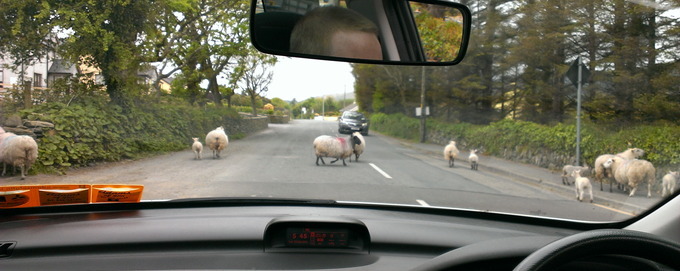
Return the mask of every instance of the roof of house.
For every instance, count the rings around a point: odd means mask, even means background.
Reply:
[[[72,64],[68,61],[63,59],[54,59],[51,66],[49,67],[48,72],[50,74],[76,74],[77,72],[76,66]]]

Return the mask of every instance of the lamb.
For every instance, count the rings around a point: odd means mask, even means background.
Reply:
[[[322,157],[329,157],[336,158],[336,160],[330,162],[334,163],[341,159],[342,159],[344,167],[346,166],[345,159],[349,157],[353,154],[353,146],[361,144],[361,140],[356,136],[351,134],[349,138],[347,138],[330,136],[326,135],[322,135],[317,137],[313,142],[314,151],[317,158],[316,163],[317,167],[319,159],[325,166],[325,162]]]
[[[454,141],[450,141],[450,142],[444,149],[444,159],[449,161],[449,167],[453,167],[454,165],[454,159],[458,157],[459,151],[456,146],[456,142]]]
[[[664,197],[667,195],[672,195],[675,191],[675,190],[678,180],[680,180],[680,171],[669,171],[662,179],[662,186],[663,188],[662,193],[662,197]]]
[[[7,165],[11,165],[14,167],[20,167],[21,173],[21,180],[24,180],[30,168],[37,159],[38,155],[38,146],[36,142],[32,137],[24,135],[16,135],[12,133],[7,133],[2,130],[0,134],[0,162],[4,163],[3,168],[2,175],[6,175],[6,169]]]
[[[202,156],[201,158],[203,146],[202,144],[199,140],[199,138],[195,138],[194,136],[193,140],[192,149],[195,154],[195,159],[197,160],[201,160],[202,158]]]
[[[213,155],[213,159],[219,158],[222,150],[226,149],[229,143],[228,137],[224,131],[224,127],[220,126],[208,133],[205,140],[206,144],[210,150],[212,150]]]
[[[588,177],[591,173],[591,169],[587,166],[586,166],[564,165],[562,171],[562,183],[565,185],[570,185],[574,183],[569,181],[572,176],[572,174],[575,169],[579,169],[580,170],[580,174],[584,177]]]
[[[649,161],[637,159],[629,160],[617,156],[608,160],[607,164],[611,163],[610,167],[612,168],[616,165],[616,169],[614,172],[614,177],[617,182],[622,185],[628,185],[631,189],[629,196],[632,197],[635,193],[638,185],[644,181],[646,181],[648,186],[648,192],[647,197],[651,197],[651,187],[655,180],[655,175],[656,171],[653,165]]]
[[[358,163],[359,156],[364,152],[366,145],[364,137],[362,136],[360,132],[354,132],[351,136],[358,138],[360,142],[361,143],[355,144],[352,140],[353,146],[353,153],[355,156],[355,161],[357,161]],[[348,160],[352,161],[351,158],[351,154]]]
[[[614,155],[612,154],[604,154],[597,157],[594,164],[595,175],[595,179],[600,182],[600,190],[603,191],[603,185],[605,178],[610,184],[610,192],[612,192],[612,188],[614,173],[616,169],[616,165],[614,165],[614,168],[608,169],[603,168],[602,164],[609,159],[616,157],[621,157],[627,160],[636,159],[644,155],[644,150],[637,148],[630,148],[625,151]]]
[[[479,159],[478,154],[477,156],[478,150],[476,149],[474,149],[470,151],[469,160],[471,165],[471,169],[474,170],[478,170],[478,163]]]
[[[574,169],[571,175],[576,180],[574,181],[575,187],[575,191],[577,200],[581,202],[583,199],[583,195],[585,190],[588,190],[590,196],[590,200],[591,204],[593,201],[593,197],[592,186],[590,181],[587,177],[583,177],[580,175],[581,171],[580,169]]]

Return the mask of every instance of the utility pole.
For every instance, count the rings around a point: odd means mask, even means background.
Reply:
[[[426,141],[426,121],[425,100],[425,66],[422,66],[421,79],[421,103],[420,107],[421,113],[421,122],[420,120],[421,135],[420,142],[423,143]]]
[[[582,74],[582,67],[580,54],[577,59],[578,66],[577,101],[577,114],[576,119],[577,123],[576,140],[576,165],[580,166],[580,160],[581,130],[581,106],[582,84],[583,77]]]

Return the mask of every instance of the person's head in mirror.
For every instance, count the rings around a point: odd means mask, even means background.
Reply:
[[[332,6],[327,6],[312,10],[299,20],[292,31],[290,44],[291,52],[304,54],[378,60],[383,60],[382,51],[378,37],[378,28],[374,23],[360,14],[352,10],[344,8]]]

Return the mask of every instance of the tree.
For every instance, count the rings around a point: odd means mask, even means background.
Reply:
[[[262,96],[268,89],[268,85],[270,84],[273,77],[273,71],[269,69],[272,68],[276,62],[276,58],[275,56],[259,53],[255,48],[250,48],[249,54],[239,59],[238,64],[235,70],[233,79],[236,79],[239,83],[242,93],[250,98],[253,116],[257,114],[256,100],[258,96]]]

